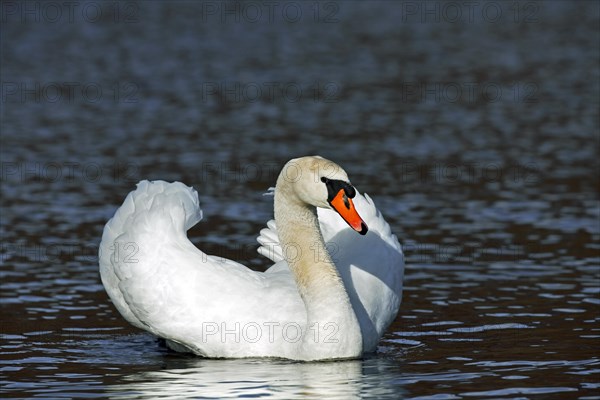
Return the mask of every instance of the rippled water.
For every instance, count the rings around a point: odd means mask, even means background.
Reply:
[[[282,2],[271,17],[266,11],[255,21],[250,7],[265,7],[262,2],[80,2],[71,17],[65,9],[59,21],[51,8],[34,2],[28,15],[17,1],[2,3],[1,256],[1,380],[3,397],[194,397],[359,398],[600,398],[600,210],[598,176],[599,43],[598,2],[480,2],[471,13],[459,2],[460,19],[446,3],[431,1],[429,14],[418,2]],[[342,164],[359,190],[371,194],[404,246],[407,262],[402,309],[375,354],[356,361],[311,363],[265,360],[210,360],[168,352],[154,338],[127,325],[108,300],[98,277],[97,249],[104,224],[139,179],[180,180],[197,188],[206,219],[188,233],[192,241],[210,253],[231,257],[259,270],[266,262],[256,253],[255,236],[272,214],[271,200],[260,195],[272,184],[285,160],[302,154],[321,154]]]

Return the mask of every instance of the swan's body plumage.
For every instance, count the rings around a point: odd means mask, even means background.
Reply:
[[[310,255],[319,262],[331,258],[341,278],[351,306],[348,315],[336,320],[338,314],[344,314],[343,302],[339,313],[331,311],[339,302],[335,299],[327,300],[327,292],[336,293],[336,280],[317,282],[304,291],[317,293],[311,307],[298,284],[298,265],[289,266],[290,252],[298,250],[282,243],[278,227],[274,220],[269,221],[258,237],[260,253],[275,262],[265,273],[253,271],[237,262],[205,254],[188,240],[185,232],[201,220],[202,215],[196,191],[179,182],[141,181],[135,191],[131,192],[105,227],[100,248],[100,270],[102,281],[115,306],[125,319],[135,326],[167,340],[171,348],[208,357],[279,357],[301,360],[356,357],[375,350],[379,340],[396,315],[400,304],[403,272],[403,256],[399,243],[369,197],[358,194],[354,198],[354,206],[370,230],[364,237],[356,234],[334,210],[318,208],[318,224],[329,255],[315,254]],[[353,329],[353,321],[357,321],[360,329]]]

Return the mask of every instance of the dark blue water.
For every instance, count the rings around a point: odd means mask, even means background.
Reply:
[[[223,398],[227,397],[460,399],[465,398],[600,398],[600,336],[599,67],[598,2],[425,2],[202,2],[78,2],[70,7],[58,2],[6,2],[1,3],[1,196],[1,395],[24,398],[103,397]],[[404,247],[407,261],[404,297],[400,313],[381,342],[378,353],[361,360],[331,363],[302,363],[262,360],[209,360],[167,352],[152,336],[130,327],[112,306],[98,278],[97,251],[103,226],[140,179],[178,180],[197,188],[206,219],[188,233],[205,251],[237,260],[258,270],[268,266],[256,252],[255,236],[272,215],[271,199],[262,196],[288,158],[317,153],[342,164],[359,190],[371,194]]]

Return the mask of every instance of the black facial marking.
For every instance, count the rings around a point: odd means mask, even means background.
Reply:
[[[328,190],[328,202],[331,202],[341,189],[343,189],[345,193],[348,198],[354,198],[356,194],[354,187],[347,182],[341,180],[337,180],[329,179],[325,177],[321,177],[321,181],[325,183]],[[349,204],[346,198],[344,201],[345,205],[349,208]]]

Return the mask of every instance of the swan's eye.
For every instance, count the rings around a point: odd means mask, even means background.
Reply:
[[[326,183],[330,180],[329,179],[325,177],[321,177],[321,182]]]
[[[350,198],[354,198],[356,194],[355,188],[349,185],[348,186],[344,188],[345,194]]]

